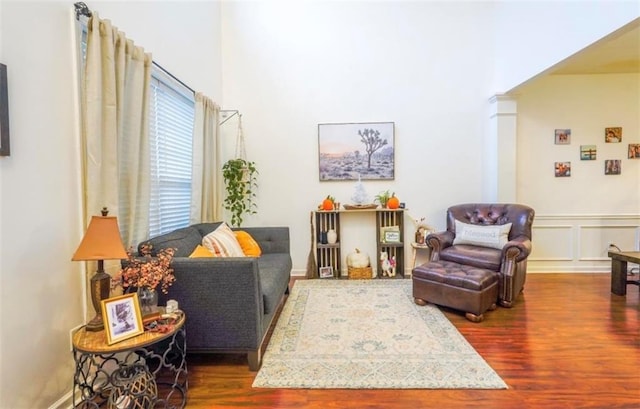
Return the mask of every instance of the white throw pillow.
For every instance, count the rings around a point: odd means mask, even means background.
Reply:
[[[204,237],[201,244],[211,251],[216,257],[244,257],[245,255],[234,233],[228,225],[223,222],[213,231]]]
[[[502,249],[508,241],[508,237],[511,229],[512,223],[508,223],[503,225],[493,225],[487,226],[467,224],[455,220],[455,225],[456,235],[453,244],[467,244],[498,249]]]

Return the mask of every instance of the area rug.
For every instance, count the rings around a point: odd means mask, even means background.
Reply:
[[[262,365],[252,385],[257,388],[376,389],[504,389],[508,386],[434,305],[418,306],[413,302],[411,280],[315,280],[297,280],[279,318],[264,356]]]

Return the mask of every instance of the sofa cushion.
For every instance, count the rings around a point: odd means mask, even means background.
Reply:
[[[194,251],[189,255],[189,258],[208,258],[215,257],[213,253],[207,248],[202,245],[198,245]]]
[[[292,267],[292,262],[289,254],[279,253],[274,253],[270,254],[264,254],[258,258],[258,264],[260,279],[260,283],[263,296],[264,310],[264,314],[269,314],[276,310],[283,294],[283,290],[287,288],[289,284],[289,273]]]
[[[152,245],[151,255],[155,256],[159,250],[167,248],[174,248],[177,250],[173,257],[188,257],[200,243],[201,245],[202,237],[198,231],[191,227],[186,227],[161,235],[139,244],[138,249],[139,253],[143,244],[148,243]]]
[[[468,224],[455,220],[455,237],[453,243],[454,245],[461,244],[467,244],[498,249],[502,249],[508,241],[508,236],[511,229],[512,223],[508,223],[501,225],[480,225]]]
[[[261,255],[261,251],[260,247],[250,234],[245,231],[239,230],[234,232],[239,243],[242,249],[245,256],[258,257]]]
[[[470,265],[479,268],[488,269],[494,271],[500,271],[502,255],[502,251],[500,250],[484,247],[469,245],[454,245],[441,250],[440,255],[441,260],[449,261],[461,264]]]
[[[212,252],[215,256],[222,257],[244,257],[245,255],[233,232],[226,223],[221,223],[216,229],[202,238],[202,244]]]

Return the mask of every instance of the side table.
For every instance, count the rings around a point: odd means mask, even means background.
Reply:
[[[626,288],[627,284],[632,284],[640,286],[640,280],[627,280],[627,263],[629,262],[637,264],[640,264],[640,252],[628,251],[621,252],[609,251],[608,255],[611,259],[611,293],[618,295],[626,295],[627,290]]]
[[[185,315],[180,311],[178,320],[169,331],[164,333],[147,331],[137,336],[108,346],[104,330],[96,332],[88,331],[83,327],[73,335],[73,355],[75,362],[75,368],[73,392],[73,408],[91,408],[107,407],[110,395],[115,389],[114,375],[124,369],[137,365],[145,365],[156,382],[158,396],[144,396],[144,400],[153,399],[153,408],[185,408],[187,399],[188,379],[186,356],[186,342]],[[78,389],[80,402],[76,402],[76,389]],[[135,395],[134,399],[138,399],[140,395]]]
[[[428,245],[424,244],[419,244],[415,242],[411,242],[412,252],[412,269],[416,267],[416,261],[417,251],[420,250],[429,250],[429,249]]]

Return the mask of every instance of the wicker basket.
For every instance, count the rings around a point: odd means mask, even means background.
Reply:
[[[372,267],[348,267],[348,275],[349,279],[371,279],[372,277]]]

